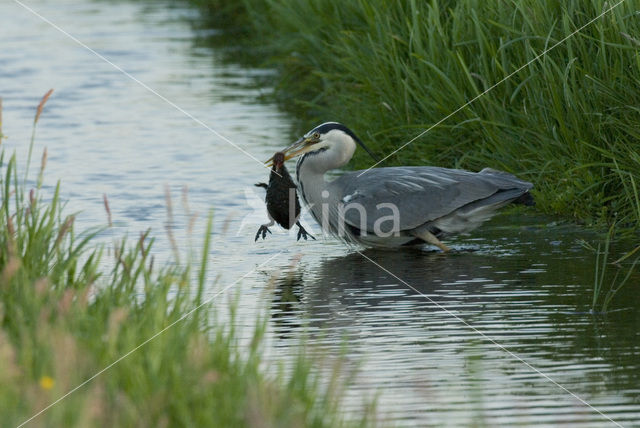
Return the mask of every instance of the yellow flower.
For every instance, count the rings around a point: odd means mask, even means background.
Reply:
[[[54,379],[50,377],[45,375],[40,378],[40,384],[41,388],[45,390],[49,390],[53,388],[54,384]]]

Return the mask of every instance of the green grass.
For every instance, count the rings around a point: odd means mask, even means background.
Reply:
[[[616,3],[602,0],[508,0],[497,2],[474,0],[433,0],[429,1],[353,0],[244,0],[240,3],[221,0],[197,0],[211,21],[221,27],[241,29],[249,53],[278,69],[277,96],[284,106],[294,109],[301,119],[298,133],[321,121],[338,120],[350,127],[382,157],[394,150],[509,75]],[[487,166],[508,171],[534,183],[538,209],[592,225],[618,224],[623,229],[637,231],[640,224],[640,40],[639,0],[628,0],[517,73],[390,158],[387,165],[436,165],[477,170]],[[355,167],[368,167],[371,161],[362,155],[356,157]],[[217,19],[219,10],[224,10],[223,19]]]
[[[615,223],[610,227],[603,243],[598,243],[596,247],[582,240],[582,245],[595,254],[593,293],[592,296],[591,313],[596,314],[607,314],[611,303],[613,299],[616,295],[628,282],[635,270],[636,266],[640,261],[640,256],[633,257],[640,249],[640,245],[628,252],[614,261],[610,261],[611,251],[611,246],[615,232]],[[632,260],[625,267],[621,263],[628,259]],[[615,272],[613,278],[608,273],[612,270]]]
[[[228,324],[217,323],[210,307],[206,305],[189,315],[190,311],[202,303],[205,289],[209,240],[205,237],[200,262],[183,265],[153,266],[153,240],[146,233],[136,242],[118,241],[109,253],[93,243],[99,230],[75,231],[73,215],[65,215],[58,186],[52,195],[45,195],[39,183],[30,191],[17,170],[15,156],[7,158],[2,150],[0,157],[0,360],[0,426],[17,426],[121,357],[126,357],[35,419],[29,426],[120,426],[208,426],[212,427],[255,426],[300,427],[367,426],[371,413],[365,413],[358,422],[345,422],[346,416],[340,412],[341,389],[340,371],[336,369],[323,377],[313,361],[301,351],[287,371],[263,359],[263,337],[266,326],[265,318],[257,320],[251,343],[245,346],[240,343],[232,318]],[[106,257],[113,257],[112,269],[105,270]],[[174,323],[172,327],[148,342],[155,334]],[[212,234],[210,217],[206,237]]]

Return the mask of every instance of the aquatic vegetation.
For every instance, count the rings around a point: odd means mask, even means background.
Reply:
[[[0,411],[3,426],[17,426],[36,416],[33,422],[47,426],[297,426],[350,426],[340,408],[339,370],[332,373],[328,382],[315,368],[315,363],[302,353],[291,364],[291,371],[268,369],[273,363],[263,359],[262,339],[265,331],[265,319],[258,320],[249,345],[242,345],[231,318],[229,325],[219,323],[203,298],[205,286],[212,223],[210,215],[199,263],[153,265],[153,238],[143,233],[137,242],[117,241],[111,250],[93,245],[93,239],[102,229],[79,231],[74,227],[74,216],[64,214],[59,184],[50,196],[41,187],[42,180],[24,182],[18,179],[15,154],[7,160],[3,150],[0,154],[0,344]],[[366,413],[356,425],[367,425],[371,414]],[[36,183],[30,191],[25,183]]]
[[[620,264],[624,261],[632,257],[640,248],[639,246],[612,262],[609,259],[611,254],[610,250],[615,230],[615,224],[610,227],[603,243],[599,243],[594,247],[586,242],[582,242],[583,246],[594,252],[596,257],[595,266],[591,312],[603,314],[607,314],[611,302],[615,296],[629,280],[632,275],[635,271],[636,266],[640,261],[640,257],[636,257],[626,269]],[[612,279],[607,275],[610,264],[616,269]]]
[[[522,1],[488,2],[473,0],[392,1],[336,0],[315,0],[301,3],[290,0],[245,0],[239,3],[220,0],[193,0],[220,27],[237,29],[250,39],[247,49],[278,70],[277,95],[286,107],[296,109],[302,120],[296,134],[320,122],[337,119],[358,133],[377,153],[386,155],[417,136],[421,136],[387,160],[392,165],[435,165],[479,170],[486,166],[515,173],[534,184],[539,210],[561,214],[592,225],[611,224],[615,219],[620,229],[637,230],[640,223],[640,152],[638,144],[640,137],[640,69],[637,62],[640,45],[640,27],[634,2],[580,1]],[[356,167],[370,167],[368,158],[356,158]],[[481,94],[481,96],[442,123],[438,122]],[[558,44],[541,58],[536,56]],[[221,9],[223,19],[215,19]]]

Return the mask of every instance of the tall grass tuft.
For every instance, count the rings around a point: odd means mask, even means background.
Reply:
[[[269,365],[263,358],[262,340],[266,321],[258,320],[251,346],[240,346],[236,330],[212,321],[211,310],[207,305],[192,313],[192,309],[204,301],[212,220],[210,214],[200,261],[195,268],[175,264],[153,268],[153,239],[143,233],[137,242],[118,241],[115,245],[113,269],[105,272],[102,263],[107,253],[92,240],[100,230],[76,231],[74,217],[63,213],[59,184],[45,204],[39,186],[29,191],[18,177],[15,155],[6,160],[5,153],[0,151],[0,413],[2,426],[17,426],[29,421],[39,426],[85,427],[90,426],[349,426],[338,405],[340,395],[324,384],[312,361],[303,354],[294,362],[292,372],[267,372]],[[84,386],[48,409],[51,404],[79,385]],[[357,425],[367,425],[370,419],[367,413]],[[169,326],[161,335],[153,336]]]
[[[616,228],[615,222],[610,228],[603,242],[594,247],[586,242],[582,242],[583,246],[595,253],[595,264],[593,290],[591,307],[590,311],[594,314],[606,314],[609,310],[610,305],[613,299],[620,290],[627,284],[637,265],[640,261],[640,257],[636,257],[626,269],[620,264],[631,257],[640,250],[640,246],[628,252],[613,262],[610,261],[611,250],[611,244],[614,238]],[[612,279],[608,272],[610,269],[611,264],[616,271]]]
[[[305,119],[297,133],[320,121],[336,120],[347,124],[383,157],[525,65],[527,66],[393,156],[388,163],[403,165],[436,165],[477,170],[487,166],[509,171],[534,182],[539,209],[551,213],[558,213],[588,224],[601,225],[615,222],[624,229],[637,230],[640,223],[639,181],[640,177],[640,24],[636,1],[610,2],[603,0],[527,1],[433,0],[428,1],[346,0],[244,0],[240,2],[197,0],[198,5],[209,5],[207,16],[216,16],[216,4],[236,5],[233,16],[254,35],[252,44],[259,44],[267,61],[279,70],[278,95],[283,104],[297,109]],[[356,158],[356,167],[370,167],[370,162],[365,156]],[[560,45],[536,60],[537,55],[566,38]],[[578,33],[578,29],[600,15],[604,14]]]
[[[42,98],[38,105],[36,109],[36,114],[35,114],[32,128],[32,132],[29,147],[27,158],[27,162],[24,177],[25,183],[29,173],[29,169],[31,161],[33,147],[35,139],[37,125],[46,103],[52,94],[55,89],[50,89]],[[47,159],[44,156],[43,159]]]

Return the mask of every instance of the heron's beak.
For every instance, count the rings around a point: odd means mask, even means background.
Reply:
[[[285,155],[285,161],[294,158],[311,150],[312,150],[314,142],[312,139],[303,137],[294,143],[282,150]],[[266,166],[273,166],[273,156],[265,162]]]

